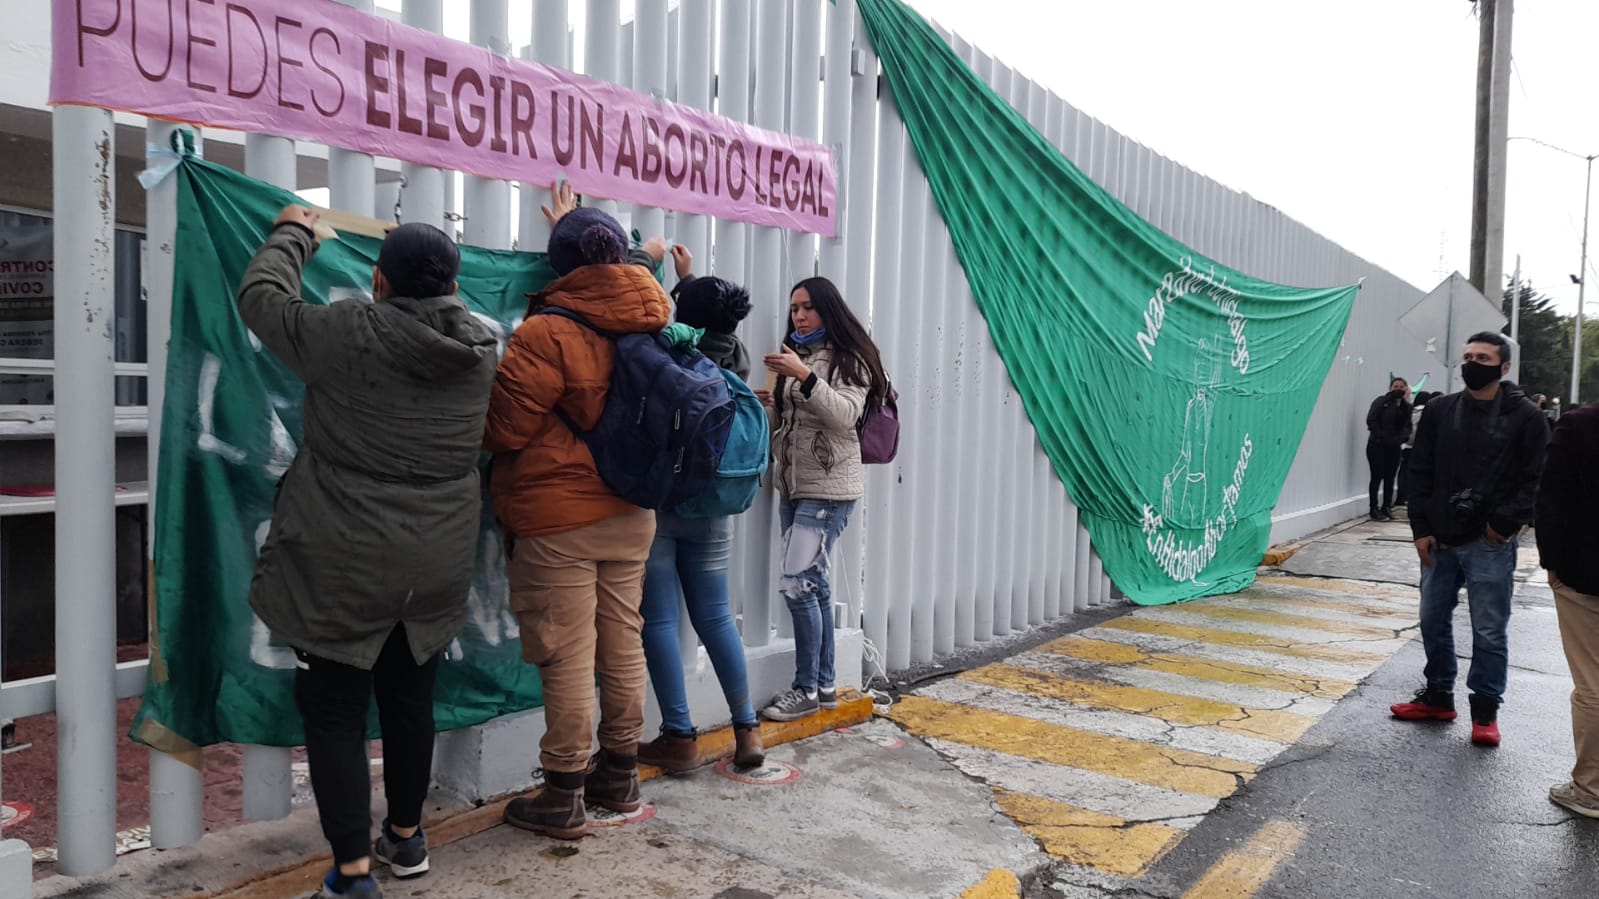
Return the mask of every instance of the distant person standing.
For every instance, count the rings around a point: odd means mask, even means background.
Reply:
[[[1409,472],[1414,436],[1419,424],[1425,405],[1435,394],[1420,390],[1415,396],[1412,404],[1411,421],[1411,435],[1402,446],[1397,481],[1396,506],[1408,506],[1410,493]]]
[[[1576,757],[1571,780],[1550,789],[1551,801],[1588,818],[1599,818],[1599,552],[1594,551],[1599,545],[1599,404],[1589,404],[1562,417],[1554,428],[1538,493],[1537,508],[1539,527],[1535,533],[1542,563],[1554,592],[1560,631],[1574,686],[1570,701]]]
[[[1511,348],[1503,334],[1483,331],[1469,338],[1461,370],[1466,390],[1429,401],[1416,435],[1411,472],[1413,492],[1408,516],[1421,566],[1420,624],[1426,657],[1425,684],[1410,701],[1391,706],[1393,717],[1410,721],[1452,721],[1457,717],[1453,691],[1458,670],[1452,618],[1463,586],[1467,592],[1473,636],[1468,684],[1473,725],[1471,742],[1494,747],[1501,741],[1497,718],[1508,678],[1508,619],[1511,613],[1518,536],[1533,519],[1534,504],[1548,436],[1541,416],[1515,383],[1501,381],[1510,368]]]
[[[1377,521],[1392,520],[1395,482],[1402,456],[1402,447],[1409,442],[1412,432],[1412,413],[1408,383],[1402,378],[1393,378],[1389,391],[1373,401],[1368,412],[1366,423],[1369,433],[1366,452],[1370,470],[1369,492],[1370,518]],[[1379,487],[1381,491],[1382,502],[1379,506]]]

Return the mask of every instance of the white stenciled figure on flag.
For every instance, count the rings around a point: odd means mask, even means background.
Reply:
[[[1206,475],[1208,447],[1214,410],[1213,391],[1220,381],[1221,366],[1211,352],[1211,341],[1202,339],[1198,345],[1194,366],[1195,395],[1186,404],[1182,442],[1178,459],[1164,479],[1162,513],[1166,520],[1179,526],[1195,526],[1206,519],[1207,508]]]

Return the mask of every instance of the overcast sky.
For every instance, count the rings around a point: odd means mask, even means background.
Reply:
[[[1112,127],[1159,152],[1276,208],[1426,290],[1452,270],[1468,273],[1477,25],[1470,0],[1205,0],[910,0],[911,5]],[[1599,4],[1588,0],[1521,0],[1516,6],[1509,134],[1533,137],[1584,155],[1599,152]],[[1556,299],[1564,311],[1574,311],[1583,209],[1584,162],[1527,141],[1512,140],[1509,153],[1505,274],[1521,253],[1524,278]],[[511,33],[519,46],[528,42],[532,0],[512,0]],[[467,38],[469,2],[448,2],[447,34]],[[572,0],[571,23],[580,28],[586,3]],[[631,18],[632,0],[622,0],[623,18]],[[399,0],[379,0],[379,6],[398,8]]]

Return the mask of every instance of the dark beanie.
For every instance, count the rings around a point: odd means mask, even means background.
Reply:
[[[676,320],[681,323],[708,331],[731,334],[752,309],[748,290],[723,278],[707,276],[693,278],[678,289]]]
[[[581,266],[599,264],[620,264],[626,262],[628,242],[626,234],[619,223],[607,213],[593,207],[580,207],[562,216],[553,229],[548,244],[548,261],[558,276],[564,276]]]
[[[455,243],[441,230],[425,223],[413,222],[398,226],[385,237],[378,256],[377,266],[387,280],[395,295],[413,298],[428,298],[447,295],[458,277],[460,266],[460,253]]]

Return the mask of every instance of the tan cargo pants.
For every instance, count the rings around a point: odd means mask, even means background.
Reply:
[[[599,745],[622,754],[633,755],[643,734],[646,670],[641,638],[643,620],[640,608],[645,567],[656,529],[655,512],[641,509],[577,530],[551,535],[518,538],[507,568],[511,609],[517,614],[524,659],[538,666],[542,681],[547,731],[541,743],[541,765],[546,771],[581,772],[587,768],[593,748],[596,673],[600,684]]]

